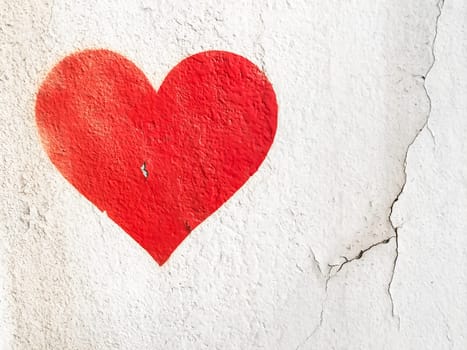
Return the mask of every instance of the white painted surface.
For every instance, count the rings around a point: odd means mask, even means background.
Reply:
[[[446,1],[439,22],[435,63],[425,82],[432,104],[426,96],[424,76],[430,71],[438,12],[437,0],[331,1],[72,1],[56,0],[52,2],[3,0],[0,4],[0,146],[2,182],[0,189],[0,291],[0,345],[6,349],[373,349],[465,348],[467,343],[465,327],[467,302],[466,247],[467,170],[464,153],[467,131],[466,6],[462,0]],[[263,68],[276,89],[279,105],[279,127],[274,146],[260,170],[230,201],[191,234],[162,269],[118,227],[69,185],[53,167],[40,145],[34,122],[34,99],[39,83],[58,60],[75,50],[92,47],[110,48],[134,60],[157,88],[170,68],[188,55],[208,49],[228,50],[245,56]],[[405,180],[404,161],[409,146],[416,137],[407,157],[407,184],[394,208],[392,220],[398,231],[398,256],[396,246],[395,233],[388,216]],[[433,138],[424,125],[428,116]]]
[[[432,99],[432,110],[428,124],[432,134],[425,129],[410,150],[408,161],[408,184],[395,213],[395,222],[400,227],[399,258],[394,281],[394,297],[401,320],[401,335],[408,348],[463,349],[467,348],[467,307],[467,272],[465,268],[467,261],[467,117],[467,3],[461,0],[445,1],[439,23],[435,51],[436,61],[427,79],[427,90]]]

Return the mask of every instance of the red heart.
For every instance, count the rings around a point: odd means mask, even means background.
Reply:
[[[272,144],[277,125],[277,105],[273,88],[263,73],[247,59],[231,53],[219,51],[207,51],[188,57],[171,70],[157,93],[143,73],[133,63],[117,53],[105,50],[87,50],[66,57],[53,68],[41,86],[36,100],[36,121],[43,144],[52,162],[69,182],[128,233],[162,265],[188,234],[235,193],[259,167]]]

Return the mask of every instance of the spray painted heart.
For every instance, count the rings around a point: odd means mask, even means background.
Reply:
[[[235,193],[259,167],[273,142],[277,124],[277,105],[273,88],[263,73],[253,64],[241,56],[221,51],[207,51],[189,57],[174,67],[156,93],[143,73],[131,62],[119,54],[106,50],[87,50],[66,57],[53,68],[41,86],[36,100],[36,122],[44,146],[52,162],[69,182],[90,201],[103,211],[144,248],[162,265],[188,234]]]

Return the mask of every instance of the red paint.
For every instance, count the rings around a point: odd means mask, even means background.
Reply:
[[[253,64],[245,58],[228,52],[208,51],[191,56],[181,62],[169,73],[157,93],[141,70],[123,56],[107,50],[88,50],[68,56],[56,65],[44,81],[38,93],[36,105],[36,121],[42,141],[52,162],[69,182],[128,233],[162,265],[188,234],[235,193],[259,167],[273,142],[277,124],[277,106],[274,91],[264,74]],[[144,163],[149,177],[144,176],[141,167]]]

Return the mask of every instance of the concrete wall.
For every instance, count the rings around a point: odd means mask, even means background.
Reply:
[[[467,145],[467,4],[462,0],[410,0],[169,1],[3,0],[0,4],[0,182],[0,349],[466,349],[467,264]],[[195,229],[162,267],[125,232],[67,182],[50,161],[40,141],[35,120],[36,93],[48,73],[64,56],[88,48],[104,48],[119,52],[137,65],[157,89],[171,68],[188,56],[206,50],[226,50],[246,57],[264,71],[275,90],[278,103],[278,127],[272,147],[258,171],[229,201]]]

